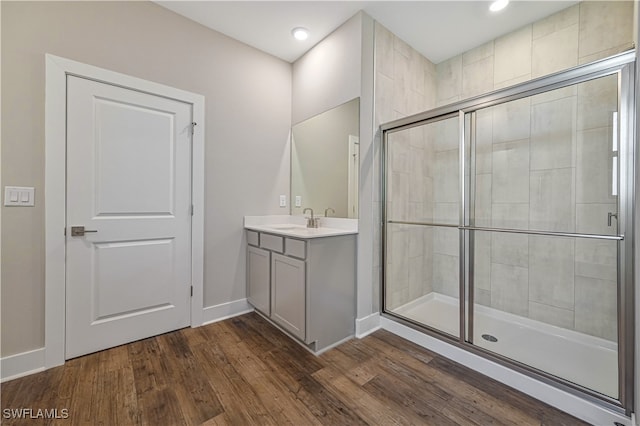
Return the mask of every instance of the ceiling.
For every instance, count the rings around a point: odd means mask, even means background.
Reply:
[[[293,62],[357,12],[363,10],[426,57],[436,64],[456,55],[579,2],[577,1],[513,1],[502,11],[493,13],[488,10],[489,1],[313,1],[155,1],[160,5],[210,28],[289,62]],[[301,26],[307,28],[311,34],[304,42],[296,41],[291,35],[292,28]]]

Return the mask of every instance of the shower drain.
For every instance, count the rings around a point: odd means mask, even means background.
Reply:
[[[495,336],[488,334],[482,334],[482,338],[490,342],[497,342],[498,340]]]

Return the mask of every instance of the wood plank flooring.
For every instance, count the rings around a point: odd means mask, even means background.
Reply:
[[[579,420],[385,331],[379,331],[361,340],[354,339],[318,357],[314,357],[255,313],[194,329],[188,328],[67,361],[64,366],[1,384],[1,409],[31,408],[34,416],[38,409],[68,409],[68,418],[56,420],[31,420],[1,419],[2,424],[199,425],[490,425],[583,425]]]

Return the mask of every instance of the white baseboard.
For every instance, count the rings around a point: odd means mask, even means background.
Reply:
[[[619,423],[623,425],[631,425],[631,419],[618,413],[606,409],[596,404],[537,380],[450,344],[444,341],[428,335],[389,319],[382,317],[380,323],[382,328],[474,370],[520,391],[589,423],[600,425]]]
[[[4,382],[39,372],[44,371],[45,369],[45,349],[43,348],[33,350],[1,358],[0,361],[0,382]]]
[[[221,304],[203,308],[203,325],[209,324],[230,318],[250,312],[254,310],[253,306],[251,306],[245,298]]]
[[[380,323],[380,316],[377,312],[356,320],[355,323],[355,336],[360,339],[365,337],[381,328]]]

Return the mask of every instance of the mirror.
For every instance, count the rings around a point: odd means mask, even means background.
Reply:
[[[312,208],[315,216],[324,216],[326,209],[334,209],[328,211],[328,216],[344,218],[358,218],[359,133],[359,97],[346,103],[297,124],[292,128],[291,161],[291,215],[302,215],[305,208]]]

